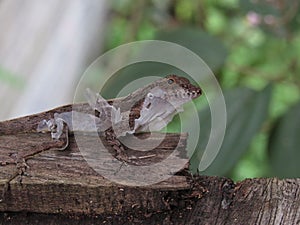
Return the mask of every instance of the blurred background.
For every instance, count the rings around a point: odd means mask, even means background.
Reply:
[[[211,166],[200,174],[227,176],[237,180],[253,177],[300,177],[300,20],[299,1],[293,0],[143,0],[136,1],[132,0],[56,0],[48,1],[30,0],[26,1],[14,0],[1,0],[0,8],[0,120],[4,120],[51,109],[58,106],[72,102],[75,88],[85,68],[104,52],[125,43],[140,40],[163,40],[178,43],[188,48],[200,56],[211,68],[218,80],[224,93],[227,107],[227,128],[225,138],[219,154]],[[143,76],[154,75],[163,76],[169,73],[177,73],[176,68],[150,63],[126,67],[117,73],[130,80]],[[209,111],[199,99],[199,115],[201,119],[201,133],[204,139],[200,138],[198,149],[191,157],[191,170],[196,172],[205,142],[205,136],[210,126]],[[125,84],[117,75],[109,83],[114,85],[116,91]],[[114,95],[109,87],[102,93],[106,98]],[[169,131],[176,131],[175,125],[170,124]]]

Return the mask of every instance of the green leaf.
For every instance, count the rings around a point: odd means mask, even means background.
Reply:
[[[173,42],[183,46],[189,49],[195,53],[203,59],[212,71],[217,71],[224,63],[225,59],[227,55],[227,52],[223,44],[216,38],[203,31],[198,28],[184,27],[179,28],[167,31],[165,30],[158,32],[156,39],[166,41]]]
[[[247,88],[238,88],[229,91],[224,94],[227,111],[227,127],[223,143],[218,154],[210,166],[204,171],[199,173],[210,175],[226,175],[237,163],[243,154],[247,151],[252,139],[261,127],[267,116],[268,112],[268,108],[271,96],[271,84],[263,90],[259,92],[251,90]],[[199,113],[201,124],[200,139],[198,147],[191,159],[191,169],[194,173],[199,165],[199,163],[208,140],[210,132],[210,113],[209,108]]]
[[[291,108],[288,112],[279,119],[271,133],[268,149],[270,156],[270,161],[272,172],[274,176],[282,177],[291,177],[293,178],[300,177],[300,150],[299,152],[300,140],[299,136],[300,132],[300,101],[295,106]]]

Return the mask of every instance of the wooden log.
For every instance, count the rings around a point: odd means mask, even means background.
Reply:
[[[70,146],[64,151],[51,150],[50,147],[61,147],[64,143],[58,141],[54,143],[48,134],[40,134],[35,131],[37,123],[42,119],[51,117],[54,112],[68,111],[71,106],[65,106],[51,111],[14,120],[0,123],[0,161],[19,161],[23,156],[39,153],[27,161],[28,168],[23,176],[16,176],[10,183],[9,188],[0,202],[0,224],[162,224],[281,224],[299,224],[300,218],[300,179],[292,179],[280,180],[275,178],[263,179],[249,179],[235,184],[229,178],[198,176],[193,176],[184,168],[166,179],[149,185],[140,186],[126,185],[126,183],[117,183],[104,177],[87,163],[76,143],[74,136],[70,136]],[[174,146],[180,145],[183,152],[187,138],[187,134],[168,134],[164,140],[152,153],[155,157],[145,158],[146,163],[140,165],[141,167],[162,161],[172,154]],[[4,189],[9,178],[18,171],[15,164],[0,166],[0,190]],[[116,174],[121,173],[123,168],[116,168]],[[87,140],[99,137],[86,135]],[[139,168],[135,174],[131,174],[133,178],[139,175]],[[140,175],[147,177],[152,175],[145,173]],[[138,154],[132,150],[131,154]],[[184,158],[177,155],[179,159]],[[152,138],[156,138],[155,134]]]
[[[72,105],[68,105],[42,113],[0,123],[0,161],[2,165],[0,175],[0,188],[4,188],[7,181],[18,172],[15,164],[25,163],[21,160],[30,157],[26,162],[25,175],[16,176],[10,183],[9,188],[4,194],[0,207],[0,211],[23,211],[43,213],[71,213],[88,214],[92,212],[96,214],[109,213],[119,213],[130,210],[134,204],[137,208],[146,207],[163,210],[166,206],[162,201],[151,200],[152,192],[145,196],[149,187],[143,188],[139,191],[133,188],[128,192],[129,198],[119,194],[126,190],[124,184],[129,184],[131,179],[137,183],[136,177],[145,177],[145,170],[133,168],[135,173],[133,177],[124,179],[123,186],[106,179],[101,175],[112,176],[126,170],[128,166],[121,163],[108,154],[104,154],[109,147],[102,138],[104,144],[102,147],[96,146],[100,137],[83,133],[80,137],[90,151],[80,152],[73,135],[70,136],[68,148],[64,152],[50,149],[63,147],[65,142],[52,140],[49,133],[36,133],[37,124],[43,119],[49,119],[53,117],[54,112],[63,112],[72,110]],[[128,157],[134,157],[140,162],[140,166],[144,166],[159,163],[172,155],[175,148],[178,147],[178,153],[173,158],[174,165],[180,163],[183,167],[187,161],[185,149],[187,134],[167,134],[162,142],[154,149],[150,151],[139,151],[127,149]],[[176,176],[171,178],[172,182],[162,182],[155,188],[159,190],[172,187],[173,185],[187,187],[186,178]],[[147,149],[147,144],[157,140],[161,134],[152,134],[149,138],[147,133],[136,135],[141,140],[146,139],[142,148]],[[172,165],[164,165],[153,171],[158,173],[166,168],[166,174],[170,178]],[[98,168],[92,167],[88,163],[91,158],[95,160],[99,155],[101,159]],[[140,204],[135,203],[130,197],[140,196]],[[108,163],[113,166],[106,172]],[[76,108],[85,108],[84,103]],[[128,177],[133,175],[124,172]],[[157,179],[149,183],[157,183]],[[93,152],[94,148],[98,150]]]

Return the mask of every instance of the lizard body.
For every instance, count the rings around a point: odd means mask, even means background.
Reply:
[[[145,131],[159,131],[169,123],[175,114],[183,110],[182,105],[200,96],[202,92],[200,88],[190,83],[188,79],[174,75],[169,75],[135,91],[127,96],[112,100],[106,100],[98,94],[94,95],[91,91],[87,91],[87,99],[90,107],[93,111],[93,114],[82,113],[74,111],[59,114],[55,114],[53,119],[41,121],[37,129],[39,132],[50,131],[53,139],[59,139],[62,134],[65,123],[71,131],[76,130],[89,131],[94,129],[94,125],[96,122],[97,131],[103,133],[107,142],[116,150],[116,157],[122,161],[129,162],[125,152],[124,146],[116,139],[121,136],[125,136],[127,133],[132,134]],[[72,124],[72,116],[79,117],[74,121],[79,121],[77,125]]]

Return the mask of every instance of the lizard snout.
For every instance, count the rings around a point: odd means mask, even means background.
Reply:
[[[189,86],[189,91],[191,95],[191,96],[193,99],[199,97],[202,93],[202,89],[199,87],[197,87],[193,85],[192,84],[190,88]]]

